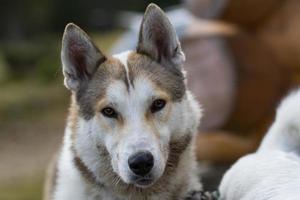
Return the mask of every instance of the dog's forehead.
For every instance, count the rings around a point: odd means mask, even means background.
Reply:
[[[144,104],[144,103],[154,99],[155,98],[163,98],[170,99],[169,94],[158,88],[149,80],[146,78],[141,77],[137,77],[134,81],[135,87],[129,86],[129,90],[123,80],[115,80],[109,84],[109,85],[106,90],[105,99],[109,102],[115,104],[133,104],[135,107],[139,104]]]
[[[129,65],[129,61],[130,57],[134,52],[128,51],[120,54],[115,55],[112,57],[118,60],[122,69],[123,79],[118,79],[121,77],[115,77],[106,88],[106,92],[105,97],[109,102],[113,102],[117,104],[120,103],[135,103],[135,105],[140,102],[144,102],[154,97],[162,95],[167,96],[169,95],[164,92],[159,88],[156,85],[152,80],[147,77],[150,75],[145,73],[140,70],[134,69],[132,65]],[[142,64],[147,65],[147,62]]]
[[[184,78],[183,73],[179,69],[172,66],[163,66],[148,57],[148,56],[137,53],[133,51],[128,51],[123,53],[112,56],[119,60],[123,64],[126,76],[126,81],[128,84],[129,88],[139,88],[137,87],[143,88],[143,85],[147,84],[146,82],[150,83],[150,85],[155,86],[157,90],[161,90],[169,94],[170,98],[174,101],[177,101],[181,99],[185,93],[185,89]]]

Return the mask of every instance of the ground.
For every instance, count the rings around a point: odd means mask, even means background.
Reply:
[[[68,93],[61,84],[56,84],[41,86],[34,88],[30,88],[36,84],[28,83],[22,83],[22,88],[20,87],[13,89],[14,85],[10,85],[0,90],[6,95],[2,97],[10,97],[14,96],[15,101],[10,101],[4,98],[0,98],[0,117],[1,121],[0,128],[0,158],[1,162],[0,167],[0,199],[13,200],[18,199],[27,200],[41,199],[45,170],[54,153],[58,150],[62,140],[64,125],[68,107]],[[24,104],[28,99],[26,98],[35,99],[32,103]]]

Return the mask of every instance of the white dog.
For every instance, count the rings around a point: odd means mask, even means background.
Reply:
[[[197,103],[186,88],[184,72],[182,68],[185,58],[174,29],[162,10],[152,3],[146,10],[141,26],[138,45],[135,51],[129,51],[110,57],[105,56],[82,30],[74,24],[68,24],[64,33],[61,53],[66,86],[72,93],[72,100],[62,148],[60,152],[55,166],[56,172],[52,173],[51,179],[53,184],[49,190],[48,198],[56,200],[123,200],[127,199],[138,200],[168,200],[188,198],[193,199],[201,188],[195,168],[196,164],[193,151],[194,138],[200,119],[200,111]]]
[[[257,152],[246,156],[237,161],[225,175],[219,188],[222,200],[300,200],[300,114],[300,90],[293,93],[283,101],[277,111],[276,119],[263,141]]]

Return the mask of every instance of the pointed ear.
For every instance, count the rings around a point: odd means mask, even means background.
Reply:
[[[63,66],[63,73],[65,78],[64,83],[67,88],[74,91],[78,90],[82,84],[90,79],[97,69],[100,64],[106,60],[105,56],[102,53],[94,44],[86,33],[74,24],[70,23],[66,27],[64,33],[62,41],[61,58]]]
[[[150,4],[147,8],[145,12],[143,20],[141,26],[139,36],[139,42],[137,48],[137,52],[140,53],[145,54],[160,63],[167,62],[174,65],[181,65],[185,60],[185,56],[181,49],[179,41],[174,28],[165,14],[158,6],[154,4]]]

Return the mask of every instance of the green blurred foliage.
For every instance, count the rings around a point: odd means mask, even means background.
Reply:
[[[40,39],[33,41],[23,41],[16,44],[11,43],[3,47],[4,56],[5,62],[9,65],[9,69],[6,70],[9,71],[10,77],[12,80],[16,80],[23,79],[29,77],[46,82],[56,79],[55,74],[59,74],[60,70],[60,66],[59,51],[60,48],[58,39]]]
[[[8,70],[9,70],[8,65],[6,62],[5,57],[4,59],[4,55],[2,51],[0,51],[0,84],[4,82],[10,78],[10,76]]]
[[[0,22],[1,26],[0,37],[0,84],[8,80],[22,80],[27,78],[31,78],[39,80],[44,83],[48,83],[55,79],[61,74],[60,63],[60,38],[62,34],[64,26],[69,22],[75,22],[84,29],[89,31],[101,33],[106,32],[111,33],[111,30],[116,29],[118,12],[126,10],[143,12],[146,6],[152,2],[159,4],[163,8],[171,5],[178,4],[178,0],[153,1],[127,0],[122,1],[116,0],[44,0],[2,0],[0,8]]]
[[[13,81],[18,81],[26,79],[32,79],[46,84],[56,80],[61,77],[60,44],[60,38],[52,36],[42,37],[42,38],[19,42],[17,43],[10,43],[3,46],[2,48],[3,54],[0,50],[0,83],[8,80]],[[123,31],[113,31],[102,34],[96,33],[89,33],[97,45],[105,52],[109,52],[109,49],[113,43],[120,35]]]
[[[136,11],[143,12],[147,5],[152,2],[156,3],[163,8],[180,3],[180,0],[121,0],[123,1],[115,0],[38,0],[1,0],[0,13],[0,23],[2,29],[0,33],[0,40],[9,40],[13,41],[35,36],[39,36],[42,34],[47,34],[53,32],[62,31],[66,23],[71,21],[77,23],[85,28],[97,30],[107,30],[116,27],[116,20],[119,11]]]

